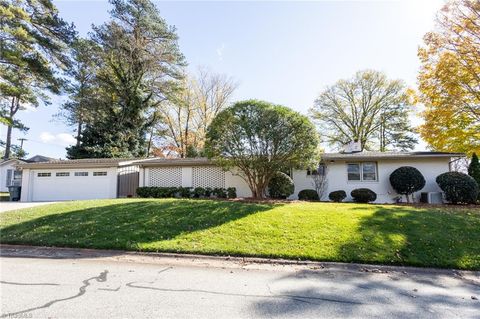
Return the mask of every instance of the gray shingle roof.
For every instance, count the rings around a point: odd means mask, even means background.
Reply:
[[[396,159],[419,158],[451,157],[463,157],[466,155],[463,153],[439,152],[430,152],[426,151],[416,152],[373,152],[363,151],[365,152],[341,153],[326,153],[322,154],[322,159],[327,160],[334,160],[371,159]]]

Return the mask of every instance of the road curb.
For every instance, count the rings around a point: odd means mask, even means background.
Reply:
[[[480,279],[480,271],[474,271],[451,269],[426,268],[406,266],[384,265],[352,263],[328,262],[323,262],[304,260],[295,260],[252,257],[208,255],[155,252],[145,252],[131,251],[57,247],[18,245],[0,244],[0,257],[35,258],[70,259],[95,259],[99,258],[110,259],[120,261],[135,261],[140,258],[144,262],[170,262],[174,260],[186,264],[190,263],[203,266],[222,267],[232,264],[243,267],[246,265],[254,265],[272,267],[297,267],[312,270],[323,270],[321,269],[379,273],[386,273],[395,272],[409,274],[415,273],[422,274],[429,273],[453,275],[459,276],[468,275],[478,276]]]

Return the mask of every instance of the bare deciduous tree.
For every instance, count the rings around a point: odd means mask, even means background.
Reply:
[[[182,89],[172,94],[166,102],[159,106],[158,110],[159,116],[159,123],[156,128],[155,132],[157,145],[154,149],[155,154],[160,150],[171,156],[186,157],[193,157],[204,148],[206,131],[215,116],[222,110],[227,107],[234,92],[237,87],[237,83],[231,78],[223,74],[214,73],[208,69],[200,68],[197,76],[186,76],[183,84]]]
[[[405,150],[413,148],[416,140],[411,134],[413,130],[409,125],[408,116],[409,98],[405,84],[399,80],[389,80],[383,73],[371,70],[357,72],[353,78],[339,81],[335,84],[325,89],[315,101],[315,106],[311,110],[312,117],[316,120],[325,142],[338,147],[353,141],[361,142],[361,148],[374,148],[384,151],[389,147]]]

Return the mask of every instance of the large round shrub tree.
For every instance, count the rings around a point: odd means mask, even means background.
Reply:
[[[306,168],[318,165],[318,148],[319,140],[314,126],[307,117],[286,107],[256,100],[248,100],[246,101],[238,102],[219,113],[212,122],[207,131],[205,150],[207,156],[224,169],[238,168],[240,177],[244,179],[248,185],[254,198],[263,198],[270,180],[276,172],[292,168]]]
[[[479,187],[475,180],[470,176],[466,174],[459,172],[446,172],[437,176],[436,181],[439,186],[445,194],[447,200],[454,204],[464,203],[467,204],[472,204],[476,202],[479,191]]]
[[[416,192],[420,190],[424,187],[426,182],[424,177],[419,170],[414,167],[407,166],[403,166],[398,168],[392,172],[389,178],[390,182],[394,190],[399,194],[406,196],[407,202],[410,202],[409,196]]]

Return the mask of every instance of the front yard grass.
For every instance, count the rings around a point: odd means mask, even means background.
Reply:
[[[0,243],[131,250],[269,257],[326,261],[390,264],[467,269],[480,269],[480,212],[478,208],[460,208],[445,206],[437,208],[383,205],[296,202],[290,203],[254,203],[206,200],[169,199],[116,199],[67,202],[2,213],[0,217]]]

